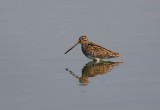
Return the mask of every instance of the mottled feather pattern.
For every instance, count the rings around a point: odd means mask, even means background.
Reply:
[[[90,59],[97,60],[97,61],[102,59],[109,58],[121,57],[121,55],[119,53],[115,52],[113,52],[101,46],[89,41],[87,37],[88,36],[81,36],[76,44],[71,47],[70,49],[65,52],[65,54],[67,53],[72,49],[78,44],[80,43],[82,45],[81,47],[82,51],[86,57]]]
[[[87,55],[88,54],[89,54],[93,56],[93,57],[102,58],[112,58],[120,56],[119,55],[119,53],[113,52],[103,47],[92,42],[89,42],[88,45],[84,45],[83,48]]]

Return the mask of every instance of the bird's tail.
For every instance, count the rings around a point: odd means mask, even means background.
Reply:
[[[122,57],[124,56],[120,54],[115,52],[114,54],[113,52],[113,57]]]

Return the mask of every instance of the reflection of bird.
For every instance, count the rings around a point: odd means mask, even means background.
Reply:
[[[106,58],[112,58],[121,57],[123,56],[116,52],[113,52],[101,46],[94,43],[90,42],[89,41],[87,37],[88,36],[81,36],[76,44],[71,47],[70,49],[65,52],[65,54],[67,53],[72,49],[78,44],[80,44],[78,43],[82,44],[82,51],[87,58],[98,61]]]
[[[74,76],[74,77],[79,79],[80,84],[88,84],[89,81],[88,80],[89,77],[96,77],[94,76],[104,74],[110,72],[114,66],[118,66],[122,63],[124,62],[116,62],[106,61],[98,62],[98,63],[94,61],[90,61],[92,62],[88,62],[82,69],[82,76],[80,77],[75,74],[70,70],[67,68],[66,67],[66,71],[70,71],[68,72]]]

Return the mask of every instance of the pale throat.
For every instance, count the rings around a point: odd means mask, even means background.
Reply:
[[[82,45],[86,46],[90,43],[87,41],[85,41],[81,43]]]

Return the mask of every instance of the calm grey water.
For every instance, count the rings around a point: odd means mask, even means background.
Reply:
[[[78,1],[72,0],[2,0],[0,3],[0,109],[3,110],[59,110],[115,110],[156,110],[160,109],[160,63],[159,59],[160,55],[160,0],[118,0],[114,1],[110,0],[82,0]],[[110,59],[111,62],[106,62],[99,64],[95,64],[85,57],[80,50],[80,45],[65,55],[64,52],[72,46],[78,39],[82,35],[87,35],[90,41],[100,44],[109,49],[123,54],[124,58]],[[124,62],[119,65],[118,62]]]

